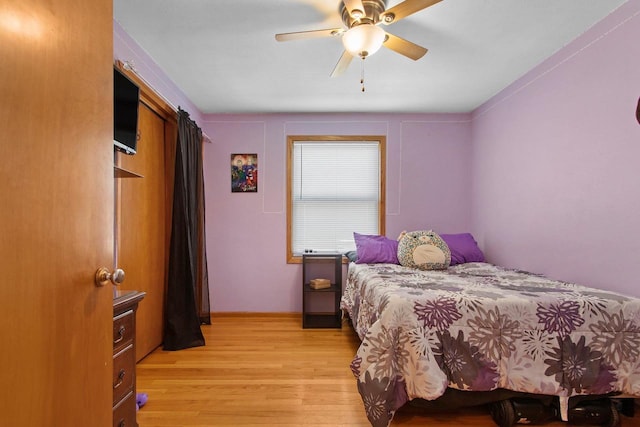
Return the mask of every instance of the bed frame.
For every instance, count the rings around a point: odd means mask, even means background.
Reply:
[[[551,397],[561,419],[568,421],[571,412],[586,395],[592,400],[607,397],[626,399],[640,396],[640,299],[615,293],[552,280],[536,274],[502,268],[486,263],[467,263],[436,271],[424,271],[393,264],[351,264],[341,302],[362,342],[351,365],[369,420],[374,427],[389,425],[396,410],[409,401],[444,404],[447,390],[485,393],[484,399],[501,402],[520,397]],[[506,398],[505,393],[517,393]]]

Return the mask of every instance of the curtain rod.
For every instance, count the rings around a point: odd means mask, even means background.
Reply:
[[[170,106],[173,111],[177,113],[179,109],[159,91],[144,77],[139,73],[135,67],[133,60],[129,60],[127,61],[119,61],[123,69],[129,71],[133,73],[149,87],[159,97],[169,106]],[[202,133],[204,141],[208,143],[212,143],[211,138],[203,131]]]

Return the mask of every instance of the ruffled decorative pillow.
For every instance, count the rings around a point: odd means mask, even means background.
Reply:
[[[439,270],[448,268],[451,261],[451,253],[447,245],[439,235],[431,230],[426,231],[422,230],[421,231],[403,232],[399,238],[397,257],[400,264],[404,266],[424,270]]]

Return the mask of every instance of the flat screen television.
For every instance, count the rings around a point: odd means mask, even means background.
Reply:
[[[136,154],[137,146],[137,132],[138,116],[139,94],[139,87],[132,81],[122,73],[118,69],[114,68],[114,145],[117,150],[130,155]]]

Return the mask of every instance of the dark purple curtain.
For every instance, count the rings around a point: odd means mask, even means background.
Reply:
[[[200,328],[201,323],[210,324],[209,296],[204,226],[204,188],[202,158],[202,131],[184,110],[178,109],[178,134],[177,138],[173,206],[167,294],[165,309],[165,322],[163,346],[164,350],[177,350],[204,345],[205,341]]]

